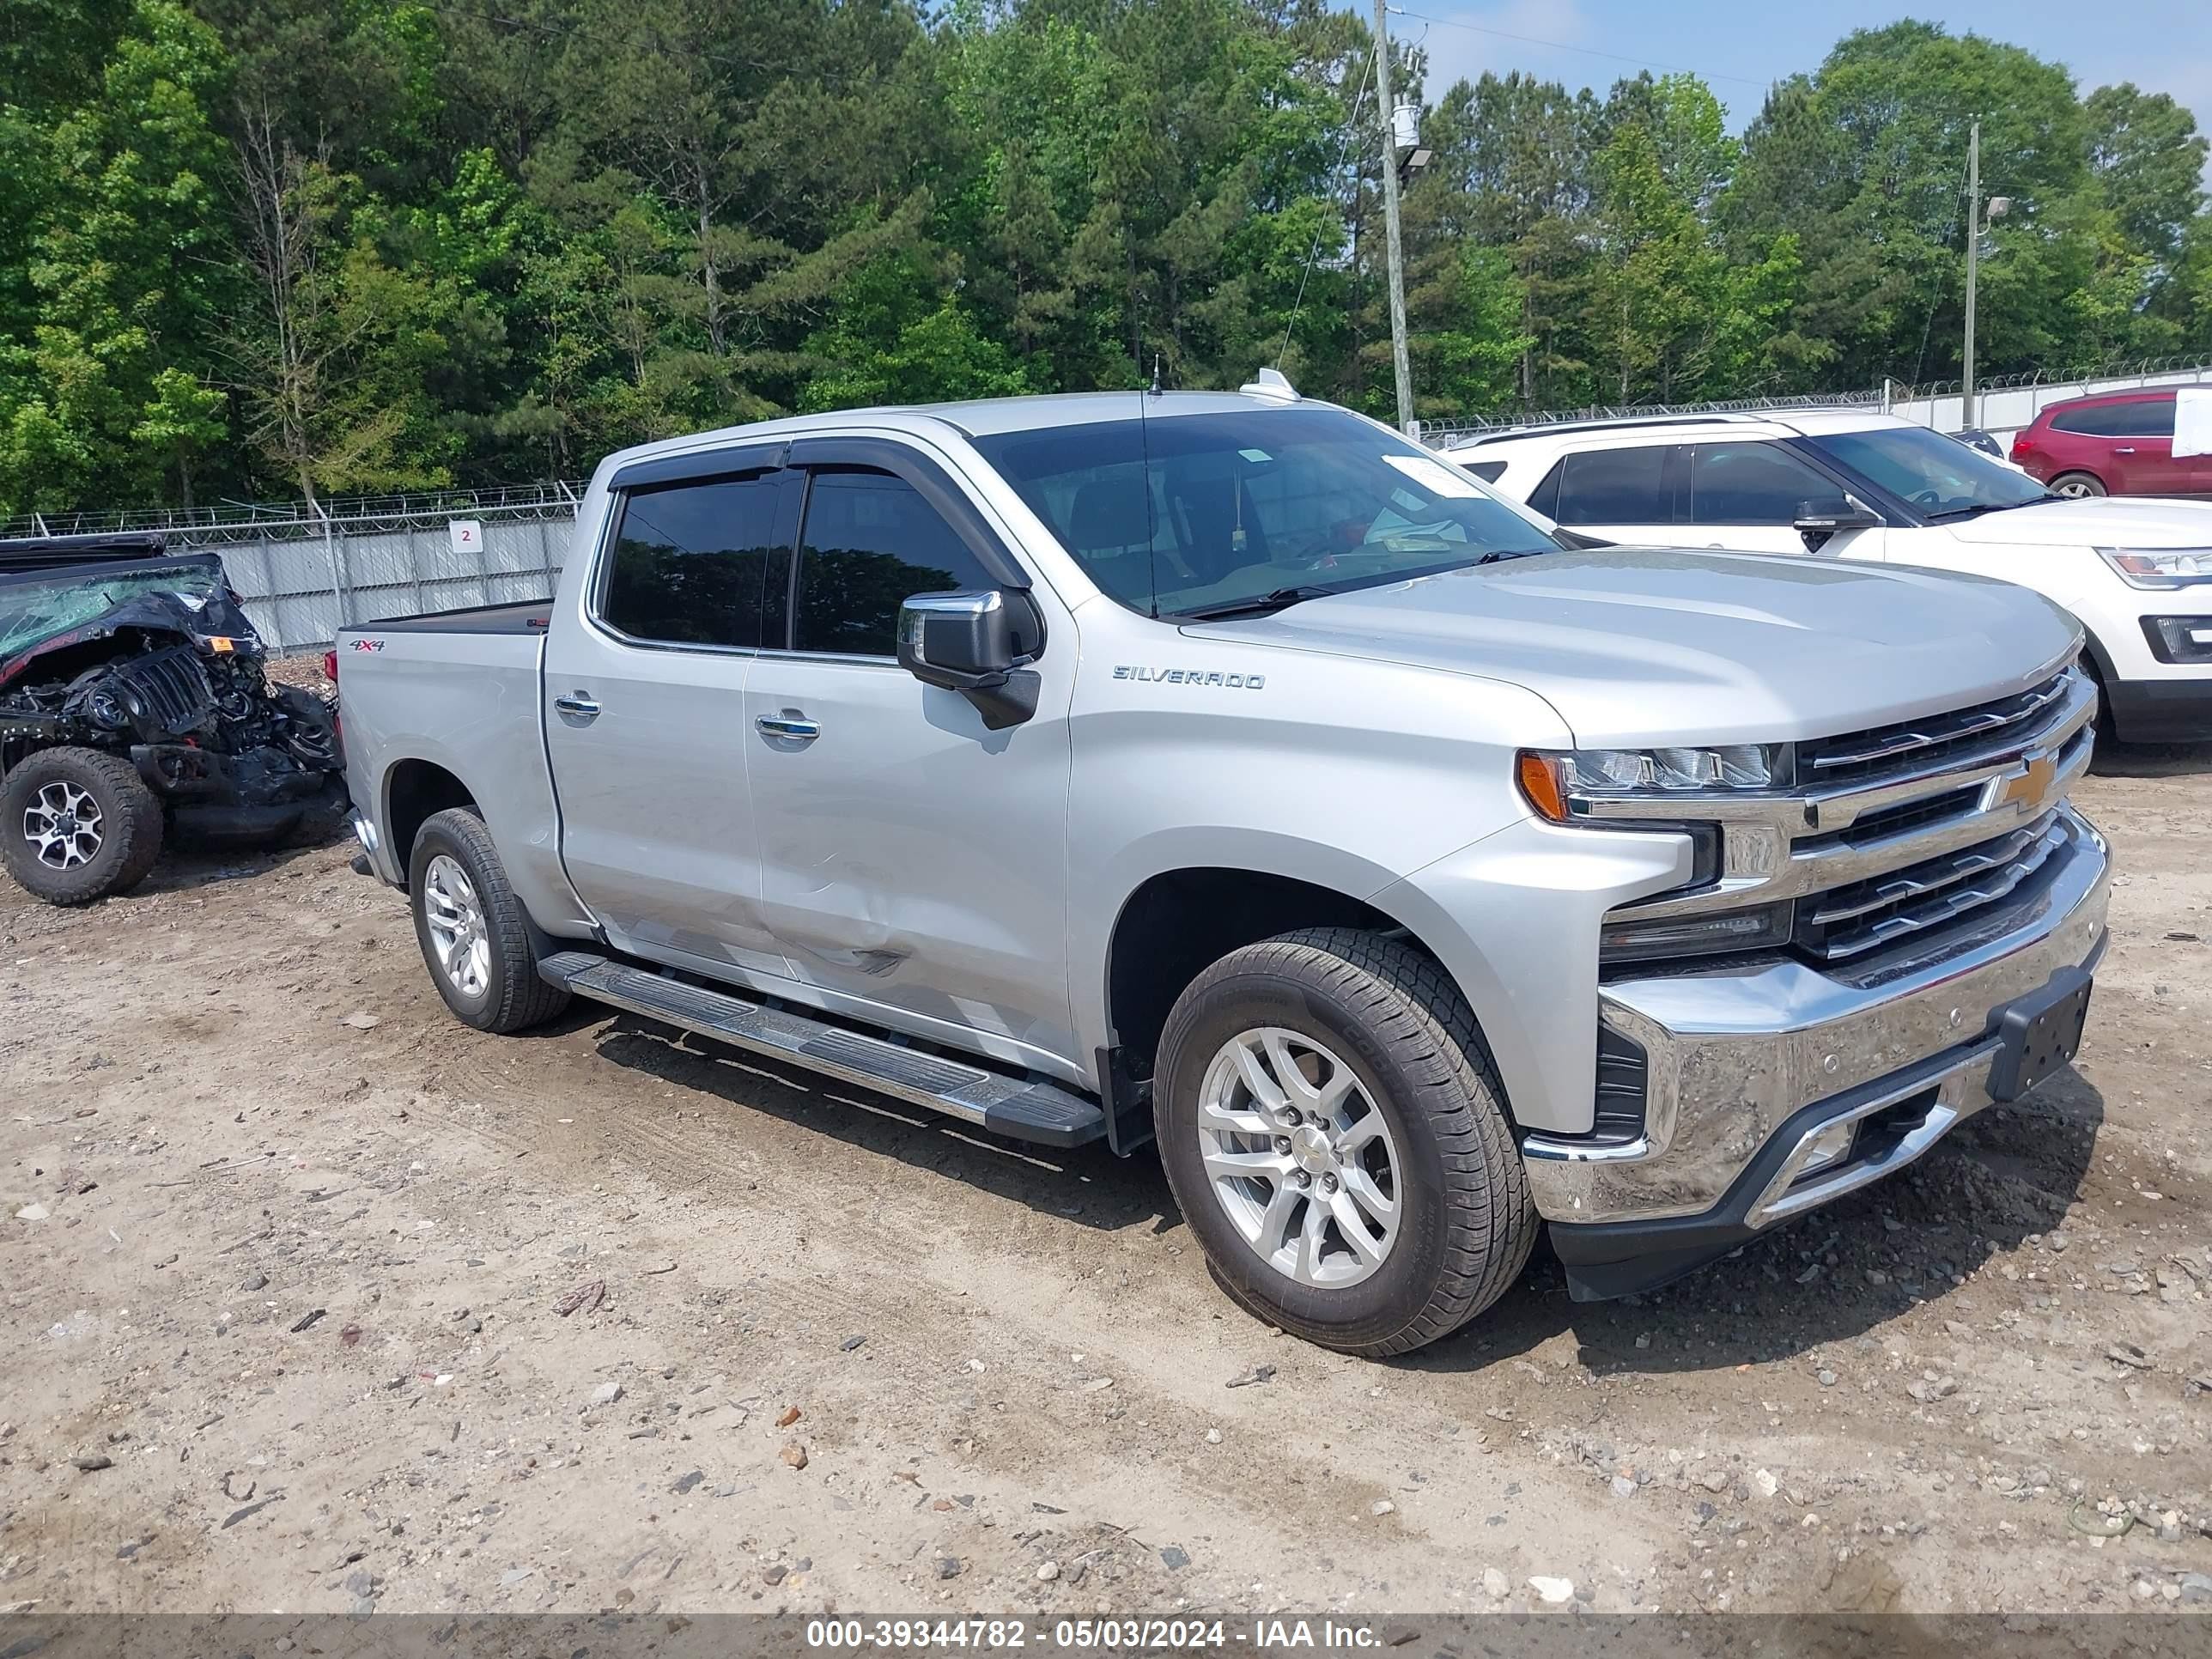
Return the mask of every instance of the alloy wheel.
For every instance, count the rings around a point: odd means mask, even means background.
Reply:
[[[23,833],[34,848],[40,862],[55,870],[67,870],[89,863],[98,854],[104,840],[104,820],[98,801],[87,791],[72,783],[59,780],[45,785],[25,811]]]
[[[1244,1031],[1223,1045],[1209,1065],[1201,1086],[1197,1128],[1208,1187],[1240,1236],[1274,1270],[1301,1285],[1346,1288],[1370,1278],[1388,1259],[1398,1233],[1403,1200],[1400,1158],[1387,1121],[1355,1073],[1337,1054],[1311,1037],[1285,1028],[1265,1027]]]
[[[490,951],[486,922],[476,889],[459,861],[442,854],[431,860],[425,873],[423,886],[424,915],[441,970],[459,994],[471,998],[482,996],[488,988]]]

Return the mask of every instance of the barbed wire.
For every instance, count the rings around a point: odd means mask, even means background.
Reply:
[[[582,493],[582,484],[556,480],[522,484],[392,495],[336,497],[314,504],[301,501],[264,503],[228,501],[191,508],[119,508],[98,511],[20,514],[0,520],[0,538],[155,531],[164,532],[179,546],[242,540],[319,538],[329,526],[358,533],[402,529],[423,521],[473,515],[526,520],[573,518]]]

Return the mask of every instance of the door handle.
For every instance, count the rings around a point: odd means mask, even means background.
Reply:
[[[2133,446],[2119,446],[2115,447],[2112,453],[2116,454],[2132,454],[2136,453],[2136,447]]]
[[[802,710],[787,708],[777,715],[760,715],[756,720],[757,728],[767,736],[805,743],[818,738],[821,729],[817,722],[804,718]]]
[[[586,721],[595,719],[600,711],[600,705],[587,694],[580,690],[573,693],[556,696],[553,705],[560,713]]]

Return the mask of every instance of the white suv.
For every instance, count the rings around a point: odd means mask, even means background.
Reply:
[[[2059,499],[2020,472],[1954,440],[1886,413],[1806,410],[1785,414],[1643,417],[1514,428],[1458,442],[1446,453],[1475,477],[1576,533],[1617,543],[1804,555],[1919,566],[2003,579],[2037,590],[2081,621],[2114,736],[2136,742],[2212,740],[2212,503],[2154,498]]]

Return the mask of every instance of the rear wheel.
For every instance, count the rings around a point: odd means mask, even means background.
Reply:
[[[2094,475],[2084,471],[2073,471],[2058,475],[2049,487],[2054,494],[2069,498],[2103,497],[2108,494],[2107,489],[2100,480]]]
[[[0,861],[27,891],[52,904],[77,905],[128,890],[144,878],[160,855],[163,830],[162,805],[133,766],[123,757],[86,748],[63,746],[37,751],[20,763],[0,786]]]
[[[1288,934],[1234,951],[1203,973],[1179,999],[1164,1030],[1154,1091],[1158,1139],[1172,1188],[1218,1283],[1247,1310],[1308,1340],[1349,1352],[1376,1356],[1407,1352],[1448,1334],[1496,1301],[1524,1267],[1539,1227],[1519,1156],[1471,1011],[1439,965],[1407,945],[1361,931],[1329,928]]]
[[[424,823],[416,836],[410,860],[409,890],[420,947],[441,998],[459,1018],[479,1030],[504,1035],[551,1019],[567,1006],[569,993],[546,982],[538,972],[538,951],[524,908],[514,893],[491,838],[479,817],[466,808],[440,811]]]

